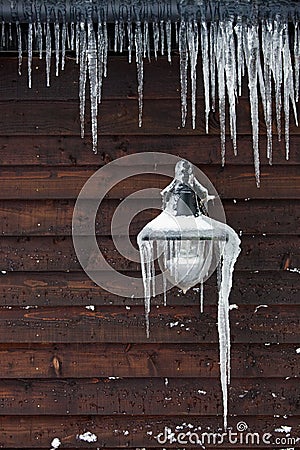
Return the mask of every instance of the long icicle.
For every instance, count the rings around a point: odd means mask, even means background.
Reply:
[[[92,140],[94,153],[97,153],[98,131],[97,121],[98,117],[98,65],[97,48],[96,39],[92,22],[88,22],[87,29],[87,57],[89,78],[90,90],[91,116]]]
[[[83,138],[85,133],[85,113],[86,89],[87,67],[87,42],[85,24],[84,22],[80,22],[80,39],[79,43],[80,49],[79,51],[80,55],[80,73],[79,88],[80,110],[81,137]]]
[[[28,25],[28,87],[31,88],[32,86],[32,64],[33,44],[33,25],[34,24],[30,23]]]
[[[198,35],[198,26],[196,21],[191,21],[193,22],[188,22],[187,27],[187,40],[189,53],[190,67],[191,84],[192,98],[192,128],[195,129],[196,127],[196,95],[197,73],[198,51],[199,36]],[[208,102],[209,100],[209,91],[208,93]]]
[[[182,127],[185,127],[187,114],[187,83],[188,61],[188,50],[187,45],[186,26],[186,22],[182,20],[180,23],[179,34],[179,43],[180,65],[180,74],[181,96],[181,115]]]
[[[143,126],[142,125],[143,115],[143,36],[142,32],[141,23],[137,21],[135,32],[135,41],[136,63],[137,72],[138,90],[138,99],[139,119],[139,127]]]
[[[202,57],[203,65],[202,63],[203,73],[204,86],[205,102],[205,122],[206,134],[209,130],[208,123],[209,125],[210,102],[210,80],[209,73],[211,68],[209,58],[209,49],[208,32],[207,25],[206,21],[202,20],[201,23],[201,45]]]

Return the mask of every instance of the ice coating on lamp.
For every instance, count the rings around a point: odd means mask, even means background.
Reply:
[[[218,326],[220,361],[221,383],[223,399],[223,406],[224,428],[227,428],[228,398],[228,385],[230,381],[230,334],[229,311],[229,297],[232,285],[232,278],[235,263],[240,252],[240,239],[234,230],[226,224],[218,221],[207,216],[208,201],[212,199],[207,190],[194,177],[191,164],[186,161],[181,161],[176,164],[174,180],[162,191],[163,205],[163,211],[143,228],[139,234],[137,239],[140,252],[145,299],[146,333],[150,337],[150,328],[149,317],[151,306],[151,294],[155,295],[155,273],[154,260],[158,256],[158,263],[163,275],[165,305],[167,287],[179,286],[185,294],[192,287],[200,283],[201,312],[203,308],[203,284],[218,267]],[[182,200],[187,199],[187,204]]]

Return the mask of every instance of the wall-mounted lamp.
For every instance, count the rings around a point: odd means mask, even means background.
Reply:
[[[226,224],[213,219],[208,216],[208,202],[213,201],[214,196],[209,195],[208,190],[194,177],[192,164],[187,161],[183,160],[177,163],[175,169],[175,178],[161,193],[163,201],[163,212],[144,227],[138,236],[138,244],[140,251],[145,297],[146,331],[148,338],[150,333],[149,320],[151,293],[155,294],[154,278],[155,274],[154,262],[156,257],[163,275],[165,302],[167,288],[178,286],[185,293],[192,287],[200,282],[201,302],[201,311],[203,311],[203,282],[218,268],[218,288],[219,292],[218,313],[218,325],[220,356],[221,382],[223,397],[224,419],[224,427],[227,428],[227,387],[230,381],[230,336],[229,313],[229,296],[232,284],[232,276],[235,263],[240,251],[240,240],[235,231]]]

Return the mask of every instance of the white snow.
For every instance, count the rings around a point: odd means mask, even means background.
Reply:
[[[95,310],[95,306],[93,305],[86,305],[85,308],[89,310],[94,311]]]
[[[83,434],[77,435],[77,439],[87,442],[92,443],[97,441],[97,436],[89,431],[88,431]]]
[[[297,273],[300,274],[300,269],[296,268],[288,268],[287,270],[291,272]]]
[[[229,310],[232,310],[237,309],[240,307],[236,304],[232,304],[229,306]]]
[[[264,308],[268,308],[268,305],[262,304],[263,305],[258,305],[255,309],[254,313],[256,313],[259,309]]]
[[[61,443],[60,439],[56,437],[56,438],[53,439],[51,443],[52,449],[50,450],[54,450],[58,448],[60,448],[58,447],[62,444]]]
[[[281,425],[280,427],[274,430],[276,432],[289,434],[291,432],[292,428],[291,426]]]
[[[207,391],[203,390],[198,390],[197,392],[202,395],[206,395],[207,393]]]

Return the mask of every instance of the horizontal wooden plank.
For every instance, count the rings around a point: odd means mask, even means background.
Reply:
[[[255,183],[254,170],[253,166],[245,166],[241,168],[236,166],[226,166],[222,168],[218,166],[206,166],[205,174],[213,184],[222,199],[300,199],[300,172],[297,166],[290,167],[284,166],[273,167],[269,166],[262,167],[261,176],[261,187],[257,188]],[[1,169],[1,186],[0,199],[75,199],[88,179],[96,172],[98,168],[58,168],[54,167],[42,168],[31,167],[30,169],[21,167]],[[106,197],[112,199],[122,199],[134,192],[148,188],[162,189],[170,182],[170,178],[165,176],[146,173],[146,167],[135,166],[137,176],[129,176],[126,166],[110,166],[105,172],[100,175],[90,190],[86,190],[86,197],[97,198],[100,187],[104,189],[102,184],[112,182],[113,177],[121,181],[117,184],[113,182],[113,188],[107,193]],[[173,168],[169,167],[171,174]]]
[[[152,309],[150,319],[150,338],[146,337],[144,307],[105,307],[97,308],[93,311],[84,307],[31,308],[27,309],[12,307],[1,307],[0,328],[0,343],[118,343],[218,343],[216,321],[217,323],[217,308],[213,306],[206,306],[203,314],[200,314],[199,306],[193,306],[162,307],[158,305]],[[257,309],[252,306],[241,306],[236,310],[231,311],[231,330],[232,342],[237,343],[289,343],[299,345],[300,333],[300,324],[299,309],[295,306],[271,306]]]
[[[27,58],[24,58],[22,76],[18,75],[17,64],[17,58],[11,57],[1,57],[0,64],[0,97],[4,100],[32,100],[36,101],[43,100],[77,100],[79,88],[79,67],[72,56],[68,55],[66,59],[65,71],[60,71],[59,77],[55,77],[55,68],[52,73],[50,88],[46,86],[45,62],[34,56],[32,66],[32,88],[28,89],[27,72]],[[179,58],[175,56],[171,65],[166,58],[153,59],[150,64],[146,59],[144,63],[144,98],[180,98]],[[103,81],[103,99],[137,98],[137,86],[136,67],[135,63],[129,64],[127,57],[110,56],[108,62],[108,76]],[[198,95],[203,96],[204,90],[200,81],[198,87]],[[52,68],[56,67],[53,57]],[[87,99],[89,96],[89,89],[87,89]],[[199,76],[201,77],[200,65],[199,67]]]
[[[113,100],[104,100],[100,106],[99,110],[98,131],[100,135],[130,134],[139,135],[160,135],[165,134],[202,136],[206,134],[206,127],[204,99],[199,99],[197,105],[197,119],[196,130],[192,129],[190,117],[185,128],[181,128],[181,115],[180,98],[176,99],[149,99],[144,101],[143,126],[139,129],[138,122],[138,104],[136,100],[129,99]],[[17,136],[34,134],[38,136],[53,135],[71,135],[80,136],[79,113],[78,101],[19,101],[15,102],[7,101],[1,101],[0,106],[2,113],[0,125],[0,135],[5,136],[17,135]],[[250,118],[249,99],[241,98],[237,106],[237,129],[238,135],[248,135],[252,133]],[[209,133],[213,135],[220,135],[219,122],[219,116],[216,111],[209,116]],[[259,123],[260,134],[266,134],[266,129],[263,119],[263,114],[260,110]],[[290,135],[300,135],[299,129],[291,119]],[[87,111],[85,122],[87,130],[90,130],[90,119]],[[277,130],[274,122],[274,136]],[[227,122],[227,134],[229,131]]]
[[[74,210],[75,200],[0,200],[0,236],[67,236],[72,234],[72,218]],[[294,199],[288,202],[281,200],[271,202],[267,200],[237,201],[228,200],[223,202],[227,221],[231,227],[243,234],[259,234],[294,235],[297,231],[297,224],[300,219],[300,203]],[[117,207],[121,217],[127,217],[131,208],[142,212],[134,217],[130,225],[129,231],[131,235],[135,235],[151,220],[160,212],[153,209],[153,201],[149,199],[137,199],[122,206],[118,200],[102,201],[95,222],[96,235],[107,236],[112,234],[111,227],[112,218]],[[114,233],[122,235],[125,231],[119,220],[114,226]],[[91,219],[87,214],[80,218],[80,223],[83,227]],[[74,222],[79,226],[78,220]],[[91,201],[91,211],[93,206]]]
[[[71,237],[4,237],[0,236],[0,266],[2,271],[79,271],[81,267],[76,256]],[[275,236],[254,236],[243,236],[241,246],[243,248],[236,264],[236,270],[281,270],[300,266],[299,243],[299,236],[287,236],[283,239]],[[129,248],[126,257],[118,253],[111,238],[107,237],[98,238],[99,248],[108,264],[117,271],[140,271],[139,252],[133,248]],[[108,270],[98,258],[98,249],[89,251],[89,246],[86,240],[83,245],[87,260],[86,268],[90,271]]]
[[[65,70],[60,72],[57,78],[54,73],[55,62],[52,58],[52,72],[50,88],[46,86],[45,61],[33,56],[32,67],[32,88],[28,89],[27,68],[27,58],[24,56],[22,75],[18,75],[18,64],[17,57],[9,57],[1,55],[0,64],[0,99],[7,100],[77,100],[79,87],[79,68],[72,54],[67,54]],[[166,57],[152,58],[151,62],[144,60],[144,98],[179,98],[180,94],[179,63],[178,55],[173,55],[172,64],[169,64]],[[108,61],[108,75],[103,81],[103,99],[137,98],[137,79],[135,63],[129,64],[126,56],[116,56],[110,55]],[[201,64],[199,62],[198,71],[197,95],[203,97],[204,93],[202,70]],[[247,79],[243,84],[243,97],[248,95]],[[90,92],[87,88],[87,99]]]
[[[172,444],[169,440],[164,444],[164,448],[178,448],[180,441],[179,433],[195,432],[202,438],[206,448],[216,448],[212,436],[202,435],[202,433],[220,433],[223,427],[222,419],[208,416],[173,416],[139,417],[133,416],[129,418],[125,416],[114,417],[100,416],[70,416],[67,421],[65,416],[45,416],[33,416],[16,417],[4,416],[0,417],[0,423],[2,431],[0,441],[1,447],[15,448],[17,442],[18,448],[28,447],[33,448],[49,448],[52,441],[55,437],[60,439],[62,448],[83,448],[84,442],[77,437],[88,431],[97,437],[97,441],[89,443],[89,448],[128,448],[132,450],[140,450],[146,445],[147,449],[156,448],[162,448],[162,444],[157,440],[157,436],[165,431],[165,427],[169,428],[176,438]],[[275,439],[281,439],[281,446],[288,433],[275,431],[285,425],[291,427],[290,437],[298,437],[300,432],[299,417],[289,417],[285,419],[281,417],[255,417],[247,416],[247,422],[242,415],[238,417],[229,417],[229,426],[232,431],[232,444],[225,439],[226,448],[249,448],[250,442],[244,447],[234,441],[237,424],[243,420],[248,427],[243,436],[245,442],[247,433],[259,433],[259,443],[254,447],[263,450],[271,447],[264,448],[263,435],[269,433],[272,438],[268,441],[273,444],[272,448],[280,448],[279,444],[275,446]],[[190,447],[185,444],[184,448],[195,448],[195,444]]]
[[[90,305],[99,306],[117,305],[122,306],[126,305],[131,306],[143,304],[143,299],[135,297],[124,298],[113,294],[99,287],[83,273],[79,272],[68,273],[58,272],[12,272],[0,273],[1,280],[0,287],[0,306],[18,306],[22,307],[33,306],[86,306]],[[251,305],[255,308],[261,304],[270,305],[285,305],[300,304],[299,292],[300,288],[300,278],[298,272],[282,271],[278,272],[266,271],[256,273],[235,271],[234,276],[234,281],[230,298],[231,304],[246,305]],[[190,289],[184,296],[178,288],[174,288],[167,293],[167,303],[172,306],[179,305],[199,305],[199,288]],[[217,300],[216,283],[216,277],[212,276],[204,285],[205,304],[216,304]],[[163,305],[163,295],[158,295],[152,299],[152,305]],[[140,273],[125,272],[126,276],[139,277]]]
[[[30,136],[0,136],[0,166],[28,165],[39,166],[47,166],[51,165],[58,166],[100,166],[115,159],[131,154],[149,152],[161,152],[179,156],[199,165],[221,164],[220,136],[208,135],[201,136],[201,142],[199,136],[179,136],[171,135],[152,136],[116,135],[99,137],[98,153],[94,154],[91,149],[91,140],[89,135],[82,139],[77,136],[41,136],[37,138],[34,134]],[[253,165],[252,135],[238,136],[239,146],[238,156],[234,156],[230,137],[226,138],[226,163],[234,165]],[[290,142],[290,159],[286,161],[284,140],[279,141],[274,136],[273,164],[294,165],[300,165],[300,136],[292,135]],[[269,164],[266,155],[266,136],[260,136],[261,164]]]
[[[25,378],[35,379],[62,378],[77,378],[102,377],[124,377],[128,378],[165,377],[168,384],[168,378],[219,378],[219,352],[216,344],[205,344],[200,345],[186,344],[79,344],[39,344],[21,345],[11,344],[0,344],[1,371],[0,378],[4,379]],[[233,344],[231,351],[231,374],[233,378],[276,378],[297,377],[300,371],[300,357],[296,352],[297,346],[290,344],[273,345],[269,346],[258,344]]]
[[[219,380],[199,379],[170,379],[167,387],[164,379],[155,378],[147,379],[118,379],[112,380],[100,378],[81,380],[76,379],[60,380],[0,380],[0,408],[8,415],[24,416],[29,414],[42,415],[118,415],[122,414],[137,415],[190,415],[222,415],[221,390]],[[279,380],[275,379],[263,380],[234,379],[229,389],[229,411],[245,417],[256,414],[260,416],[273,414],[288,415],[299,414],[299,401],[300,389],[298,380],[294,378],[286,380]]]

